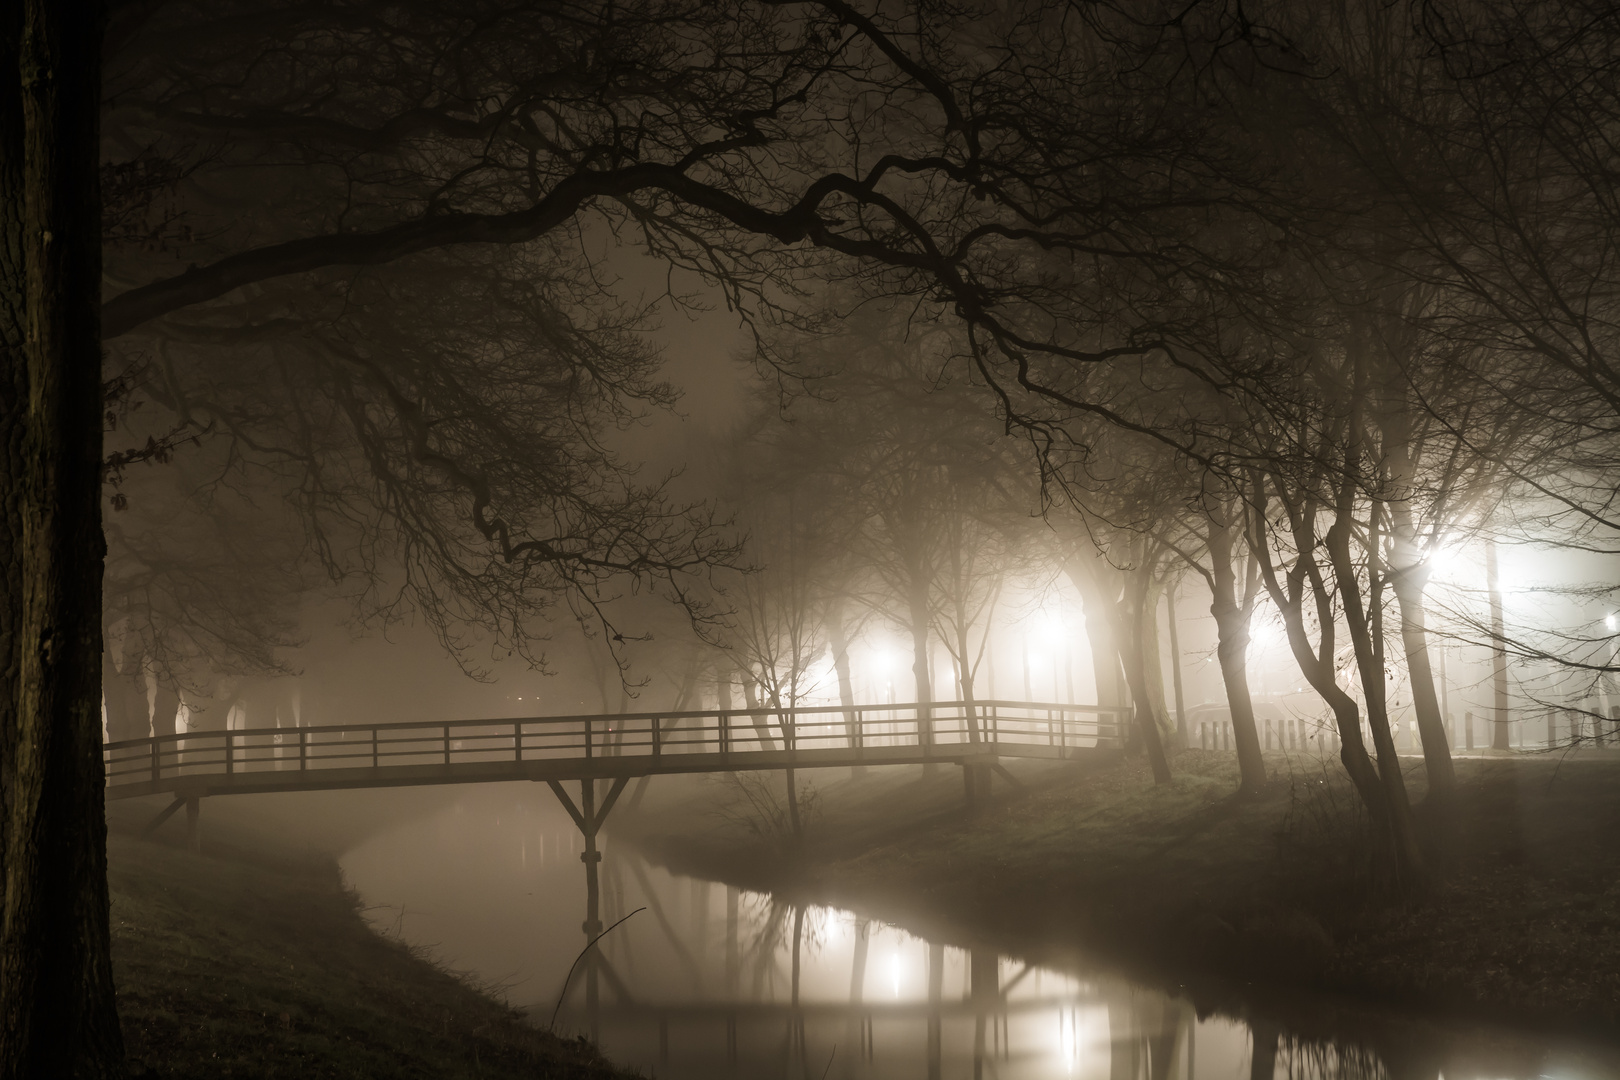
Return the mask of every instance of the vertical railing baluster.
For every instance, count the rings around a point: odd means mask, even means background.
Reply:
[[[658,717],[654,716],[651,720],[651,733],[652,755],[656,761],[661,755],[660,721]]]
[[[379,729],[374,726],[371,730],[372,758],[372,766],[374,769],[379,767]]]
[[[301,772],[307,770],[308,738],[308,731],[304,729],[300,729],[299,737],[300,741],[299,748],[299,767]]]
[[[152,782],[156,784],[161,782],[161,753],[159,739],[153,738],[151,746],[151,764]]]
[[[588,718],[584,722],[584,749],[586,758],[592,758],[592,723]]]
[[[522,744],[522,722],[514,722],[513,727],[514,748],[515,754],[515,761],[520,763],[523,761]]]
[[[225,746],[226,772],[228,776],[234,773],[234,755],[233,751],[234,737],[233,733],[227,732],[225,735]]]
[[[445,766],[449,766],[451,753],[450,742],[450,728],[448,724],[445,724],[442,729],[443,737],[443,757]]]

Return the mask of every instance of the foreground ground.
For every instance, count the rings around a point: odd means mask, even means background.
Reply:
[[[605,1063],[587,1043],[555,1037],[526,1024],[506,1006],[367,927],[329,856],[275,849],[260,838],[215,826],[203,855],[117,833],[109,841],[115,976],[128,1056],[151,1076],[181,1078],[590,1078],[596,1080],[628,1076]]]
[[[1438,1014],[1601,1033],[1620,1028],[1620,759],[1487,758],[1458,761],[1462,830],[1445,880],[1421,898],[1393,900],[1374,882],[1364,825],[1334,763],[1272,757],[1272,785],[1259,799],[1239,800],[1231,756],[1187,750],[1176,759],[1176,782],[1155,788],[1141,762],[1030,770],[1021,793],[1004,786],[991,808],[968,814],[957,769],[825,773],[812,778],[815,823],[798,851],[787,842],[732,782],[660,784],[618,830],[679,867],[755,886],[797,889],[809,898],[855,906],[922,931],[963,930],[1026,957],[1064,946],[1160,980],[1218,985],[1283,1002],[1299,987]],[[759,778],[767,797],[781,779]]]

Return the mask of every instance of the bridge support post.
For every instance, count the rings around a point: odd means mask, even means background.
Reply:
[[[969,810],[977,810],[988,804],[992,788],[992,767],[984,763],[969,761],[962,764],[965,803]]]
[[[185,799],[186,829],[186,844],[188,849],[193,852],[200,852],[200,831],[199,827],[200,809],[200,798],[193,796]]]
[[[627,784],[629,777],[618,777],[613,783],[598,809],[596,799],[595,778],[580,779],[580,801],[577,806],[558,780],[545,781],[581,832],[585,845],[579,857],[585,868],[587,893],[586,915],[582,929],[589,947],[584,960],[586,1007],[592,1041],[597,1041],[598,1033],[600,956],[593,942],[604,930],[600,915],[599,865],[602,857],[597,845],[597,834]]]

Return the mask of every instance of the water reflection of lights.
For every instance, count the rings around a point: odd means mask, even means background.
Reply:
[[[1051,1052],[1067,1074],[1101,1075],[1107,1073],[1109,1040],[1107,1010],[1081,1007],[1063,1007],[1054,1012],[1055,1022],[1052,1028]]]

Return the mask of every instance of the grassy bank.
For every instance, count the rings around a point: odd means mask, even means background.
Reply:
[[[1393,901],[1373,885],[1365,829],[1335,764],[1271,757],[1273,782],[1261,798],[1240,800],[1231,756],[1190,750],[1177,757],[1175,783],[1156,788],[1138,760],[1101,768],[1053,767],[1024,773],[1026,788],[971,816],[963,808],[957,769],[826,774],[814,780],[819,820],[796,855],[767,830],[753,831],[724,783],[668,785],[648,798],[643,814],[618,826],[654,855],[740,883],[794,888],[929,931],[936,922],[1026,956],[1068,946],[1122,968],[1176,981],[1218,980],[1276,998],[1299,988],[1533,1025],[1613,1032],[1620,1019],[1620,760],[1480,759],[1458,761],[1461,831],[1446,880],[1420,899]]]
[[[109,842],[115,976],[129,1056],[153,1075],[173,1078],[548,1077],[602,1080],[629,1075],[605,1063],[591,1046],[535,1030],[502,1003],[367,927],[330,856],[269,847],[261,838],[214,826],[203,855],[113,832]]]

